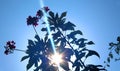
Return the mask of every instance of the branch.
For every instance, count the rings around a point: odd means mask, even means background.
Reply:
[[[66,38],[63,34],[63,32],[62,34],[60,30],[57,26],[57,30],[60,31],[61,34],[64,39],[65,37],[65,40],[71,48],[75,54],[74,48],[71,46],[71,45],[69,41],[68,42]],[[80,61],[84,67],[85,69],[85,66],[82,60],[80,58]]]

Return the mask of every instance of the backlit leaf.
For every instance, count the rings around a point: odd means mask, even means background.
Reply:
[[[61,19],[66,16],[67,12],[63,12],[60,17],[60,19]]]
[[[100,56],[97,52],[92,50],[88,50],[88,55],[87,53],[86,58],[88,58],[90,56],[95,55],[100,58]]]
[[[25,56],[23,57],[22,57],[21,61],[25,60],[25,59],[29,58],[29,56]]]

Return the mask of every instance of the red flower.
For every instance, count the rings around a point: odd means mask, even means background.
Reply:
[[[10,41],[8,41],[6,45],[10,45]]]
[[[15,44],[15,42],[13,41],[10,42],[13,44]]]
[[[14,41],[9,41],[5,43],[7,44],[6,45],[5,47],[4,45],[5,49],[4,53],[7,55],[10,53],[13,53],[14,49],[16,48],[15,43]]]
[[[4,52],[7,56],[9,52],[10,51],[6,50]]]
[[[27,25],[31,25],[32,24],[31,19],[32,21],[32,17],[30,15],[27,19]]]
[[[16,48],[17,47],[13,45],[9,45],[9,48],[12,50]]]
[[[47,7],[42,8],[46,11],[44,12],[48,12],[50,9]]]
[[[32,24],[36,27],[37,25],[38,27],[38,23],[37,23]]]
[[[40,20],[43,15],[43,12],[40,10],[38,10],[36,15]]]
[[[40,20],[36,17],[31,17],[30,15],[27,19],[27,25],[31,25],[35,26],[39,25],[36,23]]]

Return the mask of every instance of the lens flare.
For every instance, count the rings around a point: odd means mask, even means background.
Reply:
[[[50,37],[50,41],[52,46],[52,48],[54,52],[53,60],[54,60],[56,64],[57,62],[58,71],[62,71],[61,68],[59,64],[59,60],[56,60],[59,58],[56,58],[60,55],[57,55],[54,42],[51,34],[51,31],[48,20],[47,19],[47,15],[45,11],[43,10],[42,9],[44,16],[44,20],[46,24],[47,30]],[[43,0],[40,0],[40,4],[43,9],[44,5]]]
[[[54,42],[51,34],[51,30],[47,19],[47,15],[45,11],[43,10],[42,9],[44,16],[44,18],[43,18],[46,24],[47,30],[50,37],[49,36],[51,43],[52,47],[55,55],[56,53]],[[44,6],[43,0],[40,0],[41,7],[43,8]]]
[[[62,61],[62,55],[61,55],[57,53],[53,55],[52,54],[51,59],[52,63],[55,64],[59,65]]]

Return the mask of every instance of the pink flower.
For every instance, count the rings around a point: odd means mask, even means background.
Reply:
[[[37,23],[32,24],[36,27],[37,25],[38,27],[38,23]]]
[[[40,20],[43,15],[43,12],[40,10],[38,10],[36,15]]]
[[[5,43],[7,44],[6,45],[5,47],[4,45],[5,49],[4,53],[7,55],[10,53],[13,53],[14,49],[16,48],[15,43],[14,41],[9,41]]]
[[[6,45],[10,45],[10,41],[8,41]]]
[[[40,20],[36,17],[31,17],[30,15],[27,19],[27,25],[32,25],[36,27],[38,24],[37,22]]]
[[[50,10],[47,6],[42,9],[46,10],[44,11],[47,12]]]
[[[9,52],[10,51],[6,50],[4,52],[7,56]]]

